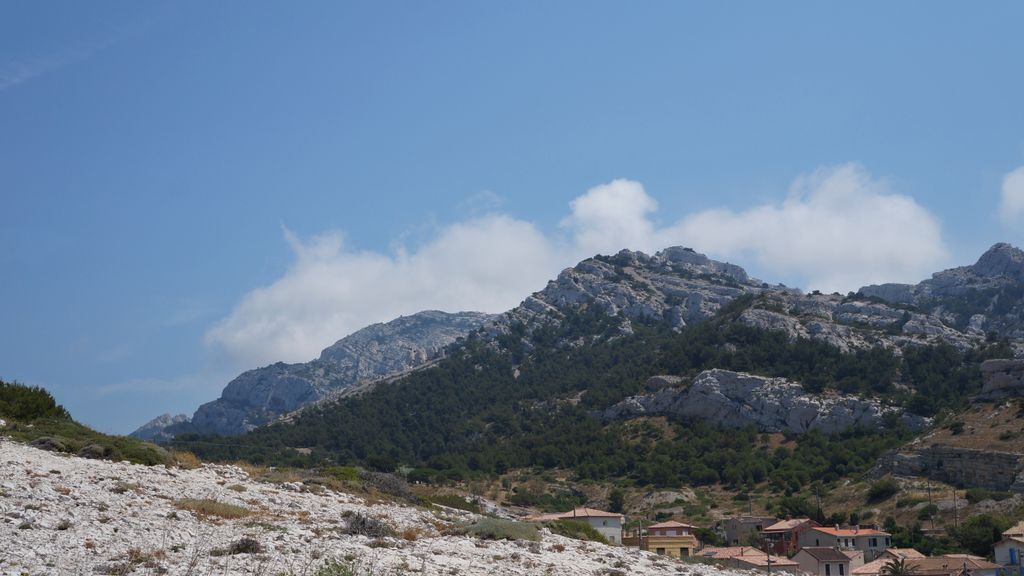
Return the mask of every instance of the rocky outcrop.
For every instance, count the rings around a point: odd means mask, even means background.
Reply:
[[[510,326],[523,325],[529,330],[559,322],[571,311],[595,306],[609,316],[623,318],[622,330],[628,334],[632,321],[667,321],[676,329],[703,321],[740,296],[769,289],[769,285],[749,277],[741,267],[713,260],[688,248],[672,247],[661,251],[652,256],[639,252],[624,250],[613,256],[595,256],[563,271],[542,290],[530,296],[519,306],[503,315],[493,328],[500,332],[507,332]],[[775,290],[787,290],[781,286],[775,286]]]
[[[981,363],[981,369],[983,380],[982,392],[976,397],[980,402],[1024,395],[1024,360],[1012,359],[992,359]]]
[[[888,473],[899,476],[921,476],[961,487],[975,487],[1000,490],[1024,491],[1024,454],[941,445],[933,445],[927,447],[888,453],[880,459],[874,470],[877,475]]]
[[[859,290],[862,295],[891,303],[913,306],[928,314],[942,319],[943,323],[964,332],[982,335],[991,332],[1011,338],[1024,338],[1024,251],[1005,243],[998,243],[984,253],[975,264],[942,271],[916,285],[898,284],[887,284],[867,286]]]
[[[1024,325],[1024,321],[1012,317],[994,318],[977,312],[959,324],[947,307],[918,308],[902,293],[913,294],[913,287],[869,287],[851,295],[807,293],[780,285],[770,285],[753,278],[736,265],[715,261],[690,249],[675,246],[652,255],[624,250],[613,256],[596,256],[562,272],[542,290],[530,296],[518,307],[501,316],[491,327],[492,334],[510,334],[516,326],[525,327],[525,335],[541,326],[556,325],[573,312],[594,307],[620,320],[620,333],[631,333],[633,322],[667,321],[676,330],[704,321],[741,296],[754,297],[753,303],[738,316],[738,321],[757,328],[785,332],[792,340],[803,338],[823,341],[846,352],[881,346],[897,352],[907,346],[944,342],[964,351],[984,342],[986,328],[996,325]],[[995,249],[995,256],[982,257],[980,270],[990,272],[1014,268],[997,255],[1018,250],[1012,247]],[[1019,279],[1006,280],[1007,290],[1018,289],[1024,294],[1024,284]],[[994,308],[989,314],[1000,314],[1003,308]]]
[[[157,417],[143,425],[130,435],[146,441],[159,442],[170,440],[173,436],[165,431],[169,427],[188,423],[191,419],[185,414],[181,414],[174,416],[168,413]]]
[[[887,414],[897,415],[909,427],[919,430],[930,423],[928,419],[910,414],[904,414],[900,409],[884,406],[875,400],[842,395],[812,395],[805,392],[800,384],[781,378],[770,378],[718,369],[701,372],[688,387],[663,388],[653,393],[631,397],[605,410],[603,416],[608,419],[658,415],[700,419],[732,427],[752,425],[765,432],[803,432],[818,430],[827,433],[839,432],[853,428],[872,428],[881,425]]]
[[[361,329],[323,350],[319,358],[306,363],[291,364],[279,363],[243,373],[228,384],[218,399],[200,406],[189,422],[179,422],[163,427],[147,425],[146,434],[162,436],[191,432],[236,435],[274,421],[279,417],[343,389],[371,380],[375,380],[402,373],[431,361],[442,355],[445,348],[493,319],[491,315],[475,312],[448,313],[437,311],[427,311]],[[138,436],[145,431],[141,429],[132,434]]]

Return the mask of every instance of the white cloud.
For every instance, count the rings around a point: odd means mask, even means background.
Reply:
[[[910,197],[897,194],[857,164],[822,169],[796,179],[784,201],[739,211],[719,209],[690,214],[665,227],[652,220],[659,206],[638,181],[618,180],[592,188],[572,202],[558,233],[546,235],[531,223],[495,213],[443,227],[423,245],[410,248],[400,244],[387,253],[351,249],[339,233],[329,233],[304,241],[285,229],[285,237],[295,253],[295,262],[276,283],[249,292],[229,315],[206,333],[206,343],[223,351],[240,367],[248,368],[276,361],[306,361],[339,338],[369,324],[428,309],[498,312],[511,308],[567,266],[596,253],[613,253],[623,248],[653,252],[672,245],[685,245],[714,257],[763,270],[768,281],[784,281],[814,289],[847,291],[868,283],[919,280],[942,266],[947,257],[938,220]]]
[[[729,258],[748,266],[754,265],[773,274],[772,281],[789,275],[808,289],[848,291],[869,283],[892,282],[917,282],[941,267],[949,257],[941,237],[941,225],[931,213],[908,196],[893,193],[885,182],[875,179],[860,165],[848,164],[824,169],[796,178],[787,198],[781,203],[758,206],[744,211],[712,210],[690,215],[660,234],[660,243],[683,243],[720,258]]]
[[[1000,213],[1001,217],[1005,223],[1010,224],[1020,221],[1024,214],[1024,166],[1023,166],[1007,174],[1004,178],[1002,183]]]
[[[206,342],[222,349],[241,366],[250,367],[276,361],[304,361],[316,356],[323,347],[364,326],[427,309],[451,311],[472,310],[498,312],[515,306],[524,296],[543,286],[545,280],[558,272],[560,263],[548,240],[532,224],[500,215],[490,215],[446,227],[432,240],[412,252],[400,247],[390,254],[349,249],[340,235],[332,232],[303,243],[286,229],[285,235],[297,259],[281,279],[247,294],[229,317],[216,324],[206,335]]]

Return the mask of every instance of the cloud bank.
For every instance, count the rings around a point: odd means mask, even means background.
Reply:
[[[1004,177],[1002,185],[1001,194],[1000,215],[1004,223],[1009,224],[1021,221],[1024,216],[1024,165],[1009,173]]]
[[[440,228],[429,241],[414,247],[400,246],[387,253],[353,249],[340,233],[332,232],[303,241],[287,230],[283,232],[295,255],[295,261],[279,280],[246,294],[231,314],[206,332],[206,343],[226,354],[238,367],[252,367],[276,361],[306,361],[336,340],[368,324],[427,309],[499,312],[512,308],[564,268],[597,253],[613,253],[623,248],[653,252],[672,245],[681,245],[770,274],[765,280],[794,283],[809,289],[848,291],[869,283],[919,280],[946,263],[947,256],[938,219],[908,196],[898,194],[857,164],[826,168],[798,177],[783,200],[740,211],[717,209],[688,214],[663,227],[657,224],[658,204],[637,181],[617,180],[595,187],[573,200],[558,230],[546,233],[530,222],[494,212]]]

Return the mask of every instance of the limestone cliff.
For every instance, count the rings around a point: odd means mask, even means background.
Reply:
[[[631,397],[605,410],[603,416],[608,419],[660,415],[709,421],[732,427],[752,425],[765,432],[804,432],[815,430],[827,433],[838,432],[853,428],[871,428],[880,426],[887,415],[891,414],[909,427],[920,430],[931,422],[926,418],[904,413],[899,409],[882,405],[876,400],[837,394],[808,394],[799,383],[780,378],[769,378],[725,370],[714,369],[702,372],[687,386],[665,386],[660,382],[651,383],[647,389],[657,389],[652,393]]]

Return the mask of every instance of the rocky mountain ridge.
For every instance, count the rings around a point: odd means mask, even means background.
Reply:
[[[438,358],[446,347],[491,320],[493,316],[477,312],[448,313],[437,311],[424,311],[387,322],[372,325],[357,331],[323,350],[318,358],[309,362],[292,364],[278,363],[245,372],[234,379],[224,389],[220,398],[202,405],[188,421],[167,422],[162,416],[133,432],[132,436],[162,439],[169,435],[191,432],[231,435],[243,433],[320,399],[337,390],[404,372]]]
[[[170,426],[169,433],[189,431],[236,435],[318,401],[367,388],[367,384],[424,366],[462,336],[480,328],[483,337],[496,345],[506,337],[518,338],[529,353],[532,332],[563,323],[576,312],[597,310],[618,322],[617,334],[631,334],[635,322],[664,322],[677,330],[702,322],[742,296],[755,299],[736,320],[749,326],[786,333],[791,340],[803,338],[825,342],[845,352],[881,347],[899,354],[904,347],[943,342],[963,351],[984,343],[989,332],[1015,338],[1024,333],[1024,251],[999,243],[983,254],[976,264],[941,272],[917,285],[871,285],[849,295],[810,293],[753,279],[738,265],[715,261],[686,247],[671,247],[652,255],[626,249],[612,256],[596,256],[564,270],[542,290],[527,297],[518,307],[496,317],[474,312],[451,316],[454,326],[445,326],[442,312],[426,312],[361,330],[324,350],[318,359],[304,364],[277,364],[244,373],[227,385],[220,399],[201,406],[189,423]],[[572,346],[582,345],[585,339],[557,343]],[[439,330],[436,339],[429,330]]]
[[[1005,243],[998,243],[985,252],[975,264],[951,269],[936,273],[930,278],[915,285],[901,284],[886,284],[867,286],[861,289],[861,293],[890,303],[913,306],[963,331],[983,334],[989,332],[1012,338],[1024,338],[1024,251]]]
[[[624,250],[613,256],[595,256],[563,271],[542,290],[526,298],[521,305],[502,315],[489,329],[494,333],[507,333],[516,325],[526,326],[526,332],[561,321],[569,311],[596,306],[610,316],[622,317],[622,333],[630,333],[632,321],[666,321],[676,330],[704,321],[741,296],[754,296],[756,301],[737,320],[753,327],[785,332],[791,339],[804,338],[822,341],[848,352],[881,346],[897,352],[905,346],[945,342],[963,351],[981,344],[989,333],[1019,339],[1024,332],[1024,252],[1007,244],[996,244],[982,255],[976,264],[941,272],[916,286],[904,285],[867,286],[850,295],[807,293],[781,285],[771,285],[753,278],[737,265],[715,261],[686,247],[671,247],[652,255]],[[958,313],[964,310],[982,309],[965,321]],[[917,299],[904,297],[904,293],[927,295]]]

